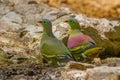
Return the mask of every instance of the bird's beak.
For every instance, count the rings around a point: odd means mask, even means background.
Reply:
[[[38,23],[42,23],[42,21],[38,21]]]
[[[37,21],[36,25],[39,26],[42,22],[43,21]]]
[[[64,22],[68,22],[68,20],[64,20]]]

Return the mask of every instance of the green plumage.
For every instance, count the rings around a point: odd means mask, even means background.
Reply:
[[[80,55],[80,60],[84,61],[88,61],[98,57],[100,54],[101,53],[105,50],[101,47],[93,47],[95,48],[91,48],[78,55],[79,57]]]
[[[69,23],[71,29],[70,30],[70,31],[69,37],[67,41],[67,46],[71,52],[73,56],[74,56],[77,61],[85,60],[88,59],[92,59],[99,56],[99,54],[101,54],[103,50],[102,48],[96,46],[96,44],[92,38],[90,36],[86,35],[83,33],[81,31],[80,25],[78,21],[74,18],[70,18],[67,22]]]
[[[57,65],[62,65],[67,64],[65,63],[71,60],[73,60],[73,57],[67,48],[62,42],[63,41],[60,41],[56,38],[55,37],[52,32],[52,25],[50,21],[46,19],[44,19],[43,18],[42,23],[44,29],[40,45],[40,50],[44,58],[49,64],[54,66]]]

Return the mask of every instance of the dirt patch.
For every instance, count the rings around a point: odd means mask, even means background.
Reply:
[[[27,63],[29,62],[25,63],[17,64],[12,64],[8,65],[10,64],[0,65],[0,79],[6,80],[7,79],[12,79],[17,78],[18,80],[21,76],[21,78],[26,78],[26,79],[34,77],[33,76],[36,78],[38,78],[39,77],[41,73],[41,69],[40,65],[33,63],[29,63],[31,62]],[[35,77],[36,75],[37,77]]]

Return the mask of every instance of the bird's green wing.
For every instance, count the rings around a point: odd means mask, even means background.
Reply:
[[[96,46],[94,45],[88,41],[84,41],[82,45],[78,46],[75,47],[70,49],[70,51],[76,53],[80,53],[90,48]]]
[[[94,47],[96,48],[92,48],[87,50],[83,53],[82,54],[88,57],[95,58],[93,57],[98,57],[100,53],[101,54],[102,53],[104,49],[101,47]]]
[[[104,50],[102,47],[96,47],[94,48],[88,49],[88,50],[84,52],[84,54],[89,56],[97,54],[100,54],[98,53]]]
[[[51,37],[48,38],[44,41],[43,42],[41,48],[42,49],[41,52],[42,52],[44,56],[51,57],[60,56],[58,57],[62,56],[61,57],[66,55],[68,57],[72,56],[71,55],[67,48],[65,46],[62,42],[54,38],[49,38]]]

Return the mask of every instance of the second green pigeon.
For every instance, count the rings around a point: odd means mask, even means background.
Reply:
[[[68,21],[69,24],[71,28],[69,36],[67,43],[67,46],[70,50],[76,59],[77,61],[79,57],[80,54],[81,56],[81,53],[85,53],[85,55],[90,55],[91,54],[92,56],[92,53],[101,51],[101,48],[97,48],[94,47],[96,47],[96,44],[94,40],[89,36],[82,33],[80,29],[80,25],[78,21],[74,18],[70,18]],[[90,50],[88,49],[92,49],[90,48],[95,48],[95,49]],[[86,52],[86,50],[88,50],[90,51]],[[97,55],[100,53],[96,53]],[[89,52],[94,51],[91,53]]]

